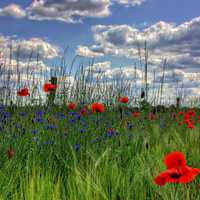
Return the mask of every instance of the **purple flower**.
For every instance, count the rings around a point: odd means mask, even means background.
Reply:
[[[75,150],[78,151],[80,150],[81,145],[79,144],[75,144]]]
[[[36,129],[34,130],[32,130],[32,134],[35,134],[33,135],[38,134],[39,131]]]

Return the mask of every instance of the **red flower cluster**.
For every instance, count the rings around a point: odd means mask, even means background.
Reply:
[[[67,105],[68,109],[73,110],[76,108],[76,104],[74,103],[70,103]]]
[[[159,185],[162,186],[166,184],[167,183],[179,183],[181,184],[188,183],[194,180],[196,176],[200,173],[200,169],[190,167],[186,165],[186,161],[185,157],[183,153],[178,151],[176,152],[172,152],[165,156],[164,162],[165,166],[166,164],[167,170],[163,172],[158,176],[154,178],[154,182]]]
[[[194,122],[195,115],[195,111],[193,110],[189,110],[186,112],[179,111],[176,115],[176,119],[178,120],[178,125],[181,126],[183,125],[183,122],[179,121],[179,118],[182,114],[184,122],[187,126],[187,128],[192,128],[196,127],[194,126],[195,120]]]
[[[17,93],[18,96],[30,96],[29,89],[28,88],[24,88],[19,91]]]
[[[56,90],[57,86],[57,85],[49,83],[45,83],[43,87],[44,92],[52,92]]]
[[[119,97],[119,102],[123,103],[127,103],[129,101],[128,97],[121,97],[120,99]]]
[[[194,110],[190,110],[186,112],[184,116],[184,121],[187,125],[187,128],[194,128],[195,127],[194,124],[194,120],[193,120],[195,116],[195,111]]]
[[[104,112],[105,110],[105,108],[103,104],[99,103],[93,103],[91,106],[92,111],[95,112]]]

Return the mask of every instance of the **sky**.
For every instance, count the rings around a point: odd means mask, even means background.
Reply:
[[[50,66],[59,66],[61,57],[66,47],[68,47],[66,58],[67,62],[71,63],[72,59],[78,55],[74,69],[82,62],[86,70],[91,60],[94,60],[94,67],[97,75],[99,70],[104,71],[109,80],[114,79],[123,73],[129,81],[135,75],[134,66],[137,65],[137,72],[136,81],[138,87],[143,87],[143,79],[144,73],[139,61],[138,52],[140,46],[142,61],[144,57],[144,43],[147,42],[148,56],[148,84],[158,88],[162,78],[162,68],[164,60],[166,59],[166,66],[165,79],[166,85],[165,89],[166,95],[172,93],[170,88],[175,87],[172,95],[177,96],[177,91],[184,89],[184,95],[191,96],[198,96],[200,93],[199,89],[200,83],[199,79],[200,67],[200,14],[199,10],[200,6],[200,1],[196,0],[169,0],[165,1],[161,0],[31,0],[4,0],[0,2],[0,61],[5,61],[9,56],[9,48],[11,43],[15,54],[20,44],[20,63],[22,67],[26,65],[28,56],[33,50],[33,55],[32,66],[34,66],[38,52],[41,59],[40,63],[42,67],[47,68]],[[16,58],[13,56],[13,65],[16,65]]]

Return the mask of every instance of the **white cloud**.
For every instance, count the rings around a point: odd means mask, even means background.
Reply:
[[[199,33],[200,35],[200,17],[197,17],[188,22],[178,25],[161,21],[150,26],[141,31],[133,26],[125,25],[97,25],[91,28],[94,35],[94,44],[87,49],[92,54],[99,53],[97,54],[120,56],[131,58],[138,58],[138,46],[142,47],[141,48],[141,54],[144,58],[144,44],[147,40],[147,46],[149,53],[149,64],[156,66],[160,65],[163,59],[163,58],[167,58],[167,69],[183,69],[189,71],[194,69],[198,70],[200,66],[200,46],[198,45],[200,42]]]
[[[101,62],[95,63],[91,66],[86,67],[86,71],[87,70],[93,73],[105,72],[111,68],[111,62],[109,61],[104,61],[106,62]]]
[[[83,17],[105,17],[109,15],[110,13],[109,7],[111,4],[110,0],[75,0],[77,1],[71,0],[43,0],[39,1],[34,1],[27,9],[28,16],[30,19],[41,20],[57,20],[72,23],[77,22],[81,22]]]
[[[102,56],[105,54],[102,53],[94,52],[91,50],[86,46],[80,46],[82,45],[78,46],[77,50],[76,51],[76,55],[87,57],[93,58],[92,57]]]
[[[16,18],[24,18],[26,15],[25,9],[24,11],[19,5],[15,4],[9,4],[9,5],[3,8],[0,8],[0,16],[10,16]]]
[[[12,16],[17,18],[21,18],[26,17],[32,20],[55,20],[62,21],[68,23],[78,23],[82,22],[83,18],[89,17],[93,17],[100,18],[109,16],[112,13],[110,8],[113,3],[117,3],[121,5],[128,6],[138,6],[144,3],[147,0],[34,0],[29,6],[23,9],[18,5],[14,4],[11,4],[3,8],[0,8],[0,16]]]
[[[138,6],[144,3],[146,0],[115,0],[117,3],[128,6]]]
[[[20,48],[19,53],[20,58],[24,58],[27,59],[30,55],[32,52],[32,58],[36,58],[37,54],[39,54],[40,58],[51,59],[59,56],[59,48],[55,45],[51,44],[51,43],[40,38],[36,38],[24,39],[18,39],[11,37],[4,36],[0,35],[0,49],[5,58],[9,58],[10,45],[12,48],[12,50],[15,56],[16,56],[17,52],[17,49]]]

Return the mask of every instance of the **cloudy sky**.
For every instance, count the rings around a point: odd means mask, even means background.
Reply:
[[[137,64],[137,80],[139,85],[142,84],[142,80],[143,74],[141,66],[138,61],[138,47],[141,47],[141,57],[143,58],[144,52],[143,50],[145,41],[147,41],[148,55],[148,82],[152,85],[160,84],[162,77],[162,66],[165,59],[167,60],[166,68],[165,81],[167,85],[166,91],[170,91],[178,80],[180,88],[184,87],[186,94],[196,96],[200,95],[199,89],[200,83],[199,77],[200,69],[200,1],[196,0],[169,0],[165,1],[161,0],[4,0],[0,2],[0,38],[1,60],[9,56],[7,49],[12,42],[13,51],[17,52],[17,48],[20,43],[20,61],[22,66],[28,56],[33,50],[33,60],[36,56],[38,51],[42,60],[40,65],[58,65],[65,48],[69,46],[67,57],[69,63],[75,55],[79,55],[79,62],[83,62],[86,67],[92,58],[95,62],[94,68],[101,69],[106,72],[107,77],[113,77],[122,72],[118,70],[121,67],[125,76],[129,79],[134,76],[134,65]]]

